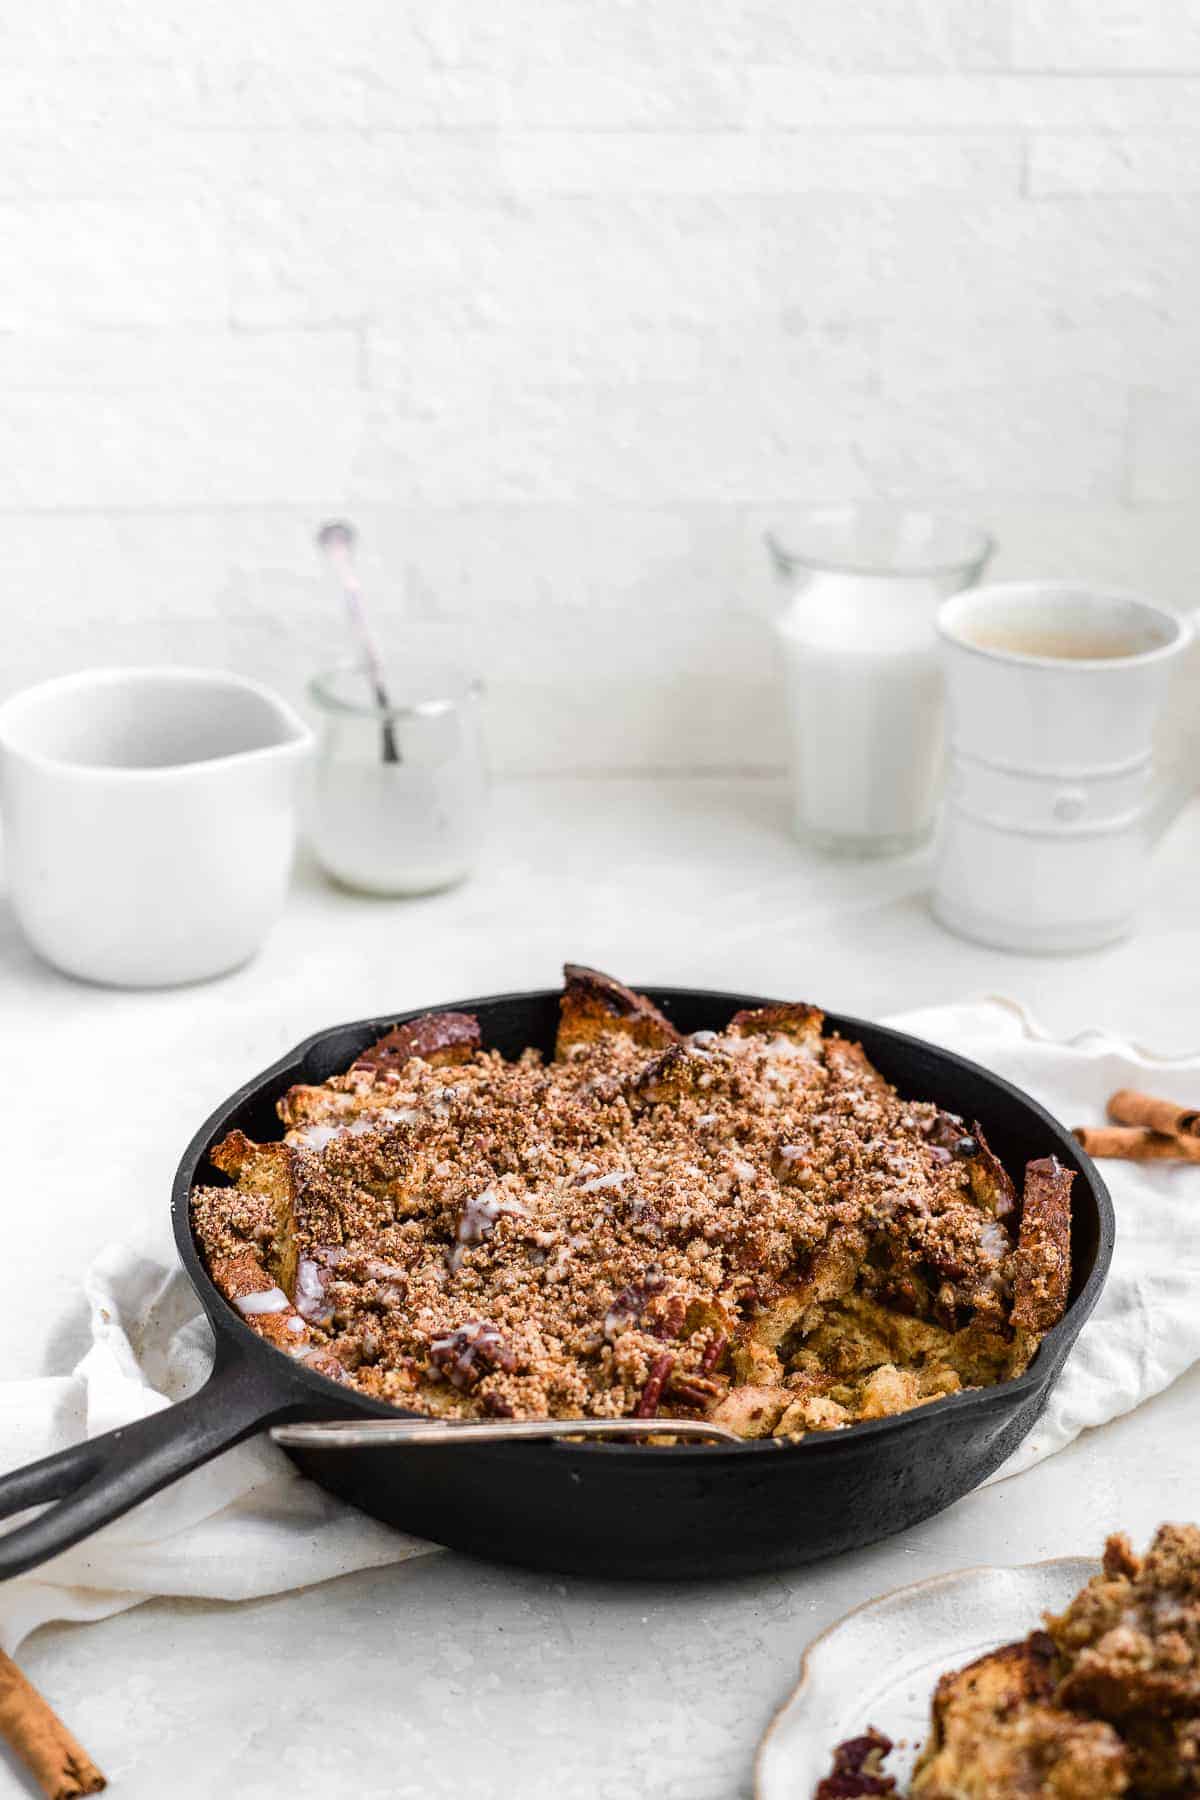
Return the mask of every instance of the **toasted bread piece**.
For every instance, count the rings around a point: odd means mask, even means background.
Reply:
[[[642,996],[603,972],[582,965],[564,964],[564,989],[560,1003],[560,1017],[554,1054],[559,1061],[577,1046],[590,1044],[608,1033],[621,1033],[648,1049],[664,1049],[681,1041],[680,1033],[647,997]]]
[[[860,1376],[889,1362],[928,1375],[951,1370],[964,1385],[986,1385],[1001,1379],[1010,1347],[1003,1337],[974,1322],[953,1332],[932,1319],[902,1312],[857,1290],[822,1307],[809,1322],[805,1337],[794,1353],[791,1367],[800,1370],[821,1368],[843,1379]]]
[[[274,1281],[289,1293],[294,1292],[297,1260],[296,1237],[296,1159],[292,1148],[281,1143],[256,1144],[236,1129],[211,1151],[211,1161],[232,1179],[242,1195],[260,1196],[270,1207],[270,1231],[263,1249]]]
[[[211,1261],[210,1272],[214,1283],[225,1298],[236,1306],[243,1298],[277,1288],[254,1250],[249,1248]]]
[[[248,1249],[229,1256],[212,1258],[209,1265],[214,1284],[250,1327],[275,1348],[331,1379],[345,1383],[349,1378],[346,1370],[330,1348],[315,1345],[308,1324],[279,1285],[274,1282],[253,1250]]]
[[[887,1360],[846,1376],[807,1365],[801,1356],[798,1373],[787,1376],[787,1390],[793,1397],[774,1434],[781,1437],[802,1436],[808,1431],[837,1429],[862,1420],[878,1419],[902,1414],[961,1389],[961,1383],[950,1369],[912,1369]]]
[[[296,1294],[300,1240],[333,1246],[345,1242],[347,1206],[353,1211],[360,1231],[367,1220],[376,1230],[420,1210],[430,1159],[428,1151],[413,1149],[411,1126],[382,1120],[377,1138],[353,1134],[336,1135],[319,1153],[303,1145],[275,1142],[257,1145],[236,1129],[211,1151],[211,1161],[237,1185],[232,1189],[196,1189],[192,1200],[193,1225],[210,1264],[244,1244],[252,1248],[272,1280],[290,1295]]]
[[[1106,1546],[1103,1570],[1080,1591],[1061,1615],[1048,1617],[1046,1623],[1066,1670],[1059,1691],[1063,1701],[1115,1721],[1169,1718],[1200,1722],[1200,1527],[1166,1523],[1160,1526],[1144,1559],[1133,1556],[1126,1538],[1112,1537]],[[1193,1772],[1200,1785],[1200,1765]]]
[[[796,1283],[773,1298],[757,1315],[747,1322],[733,1351],[733,1368],[738,1379],[749,1379],[753,1369],[762,1367],[761,1351],[777,1352],[787,1337],[821,1304],[843,1297],[852,1290],[867,1249],[866,1234],[855,1226],[835,1227],[825,1242],[813,1253]]]
[[[342,1091],[327,1085],[295,1084],[276,1102],[276,1113],[288,1128],[304,1130],[314,1125],[330,1125],[335,1128],[352,1123],[362,1113],[366,1096],[351,1090]],[[386,1104],[386,1089],[377,1089],[367,1088],[367,1095],[380,1094],[380,1106]]]
[[[845,1083],[875,1094],[884,1094],[890,1091],[890,1084],[869,1060],[861,1044],[838,1036],[831,1036],[823,1039],[823,1057],[828,1069]]]
[[[970,1134],[963,1116],[938,1108],[925,1126],[925,1135],[930,1143],[953,1154]]]
[[[924,1397],[919,1376],[914,1370],[898,1367],[892,1363],[884,1363],[871,1371],[861,1383],[855,1399],[855,1416],[864,1419],[890,1417],[918,1406]]]
[[[1015,1265],[1012,1323],[1017,1330],[1040,1337],[1058,1323],[1067,1307],[1071,1269],[1071,1189],[1075,1175],[1052,1156],[1027,1163],[1023,1203]]]
[[[399,1069],[415,1057],[437,1066],[464,1062],[481,1047],[481,1035],[478,1020],[472,1015],[454,1012],[428,1014],[395,1027],[358,1056],[352,1065],[354,1070],[368,1070],[378,1074]]]
[[[395,1140],[394,1126],[421,1124],[423,1116],[418,1108],[389,1106],[385,1100],[396,1091],[393,1083],[373,1085],[365,1095],[359,1096],[357,1105],[349,1109],[327,1109],[321,1117],[318,1103],[308,1103],[304,1097],[315,1090],[291,1089],[276,1106],[287,1127],[284,1141],[289,1147],[322,1153],[338,1140],[348,1140],[374,1133],[387,1132],[391,1141]]]
[[[1001,1222],[1007,1219],[1016,1212],[1016,1193],[1014,1183],[998,1158],[989,1146],[979,1123],[974,1121],[970,1137],[976,1147],[973,1152],[961,1157],[967,1172],[973,1198],[979,1206]]]
[[[272,1162],[280,1158],[280,1146],[276,1144],[262,1146],[249,1139],[241,1130],[235,1128],[210,1151],[210,1159],[216,1167],[240,1185],[241,1173],[245,1167],[251,1176],[246,1185],[251,1191],[266,1191],[264,1184],[253,1180],[253,1174],[257,1161]]]
[[[839,1429],[852,1422],[852,1416],[847,1406],[826,1391],[830,1384],[828,1378],[815,1378],[792,1392],[792,1398],[772,1435],[781,1438],[799,1438],[811,1431],[827,1431]]]
[[[310,1335],[306,1322],[295,1309],[284,1289],[273,1280],[253,1250],[248,1249],[233,1255],[213,1260],[209,1268],[214,1284],[250,1326],[278,1348],[288,1349],[309,1343]]]
[[[1044,1633],[1034,1633],[1027,1640],[1004,1647],[939,1680],[933,1701],[931,1734],[917,1761],[910,1791],[912,1800],[1064,1800],[1106,1800],[1129,1791],[1129,1755],[1116,1732],[1104,1722],[1082,1719],[1054,1703],[1054,1647]]]
[[[737,1038],[765,1037],[769,1039],[783,1037],[800,1047],[814,1060],[819,1060],[821,1051],[821,1035],[824,1016],[820,1009],[804,1003],[785,1004],[781,1003],[757,1009],[741,1011],[734,1015],[727,1029],[730,1036]]]
[[[1145,1797],[1171,1796],[1194,1799],[1200,1792],[1200,1714],[1189,1719],[1140,1717],[1122,1722],[1120,1731],[1130,1753],[1131,1794]]]
[[[959,1115],[938,1111],[927,1128],[927,1140],[934,1148],[961,1164],[967,1174],[972,1198],[978,1207],[1002,1222],[1007,1222],[1016,1211],[1016,1191],[1013,1183],[1002,1163],[992,1150],[977,1120],[969,1128]]]
[[[395,1140],[406,1135],[405,1125],[387,1127],[393,1153],[386,1158],[366,1157],[363,1138],[336,1137],[320,1156],[302,1146],[278,1142],[255,1144],[237,1129],[211,1151],[212,1162],[235,1181],[238,1198],[227,1202],[228,1207],[242,1212],[258,1198],[262,1206],[253,1235],[263,1246],[268,1269],[275,1281],[289,1293],[295,1293],[299,1231],[317,1243],[340,1243],[344,1236],[343,1209],[349,1196],[361,1212],[369,1196],[376,1204],[378,1226],[414,1209],[427,1160],[418,1155],[397,1156]],[[199,1208],[194,1208],[198,1232],[203,1227]],[[342,1177],[353,1169],[353,1188]],[[206,1245],[210,1255],[220,1254],[216,1245]]]
[[[732,1387],[708,1413],[711,1419],[745,1438],[763,1438],[771,1436],[792,1397],[784,1390],[754,1385]]]
[[[709,1059],[705,1053],[696,1054],[686,1043],[678,1043],[670,1046],[640,1070],[626,1090],[632,1105],[676,1105],[685,1095],[698,1093],[705,1081]]]

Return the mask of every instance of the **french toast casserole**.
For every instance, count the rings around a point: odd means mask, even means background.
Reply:
[[[1127,1537],[1114,1534],[1105,1545],[1102,1568],[1059,1615],[1046,1615],[1044,1628],[942,1677],[934,1693],[931,1732],[920,1754],[908,1792],[910,1800],[1105,1800],[1200,1795],[1200,1531],[1195,1526],[1163,1525],[1143,1559],[1133,1553]],[[898,1794],[896,1781],[885,1773],[890,1742],[874,1729],[838,1749],[833,1774],[817,1786],[817,1800],[855,1800],[859,1796]]]
[[[723,1029],[682,1036],[656,1006],[606,975],[568,964],[554,1057],[529,1050],[511,1062],[484,1048],[473,1016],[444,1012],[398,1026],[323,1085],[293,1087],[279,1102],[282,1140],[257,1145],[235,1130],[210,1153],[227,1182],[193,1190],[193,1227],[215,1286],[266,1341],[325,1375],[399,1407],[450,1418],[708,1417],[747,1438],[797,1437],[895,1413],[1020,1372],[1067,1305],[1072,1173],[1048,1157],[1028,1164],[1020,1197],[977,1122],[965,1122],[929,1101],[902,1099],[853,1042],[822,1032],[822,1014],[801,1003],[736,1014]]]

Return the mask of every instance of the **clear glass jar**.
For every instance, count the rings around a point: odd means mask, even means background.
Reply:
[[[786,682],[796,835],[827,853],[867,856],[893,854],[917,848],[932,833],[942,769],[942,687],[934,620],[943,599],[977,582],[994,548],[988,534],[960,518],[884,502],[794,512],[766,535],[767,550],[786,597],[777,625]]]
[[[378,705],[365,667],[349,663],[315,676],[308,691],[320,715],[319,742],[314,764],[309,823],[310,842],[320,864],[331,877],[349,887],[381,895],[417,895],[456,884],[470,872],[479,849],[485,823],[487,782],[481,723],[482,684],[452,668],[411,669],[387,677],[388,706]]]

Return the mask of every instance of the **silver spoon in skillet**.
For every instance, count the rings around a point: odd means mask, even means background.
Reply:
[[[426,1419],[383,1419],[284,1424],[271,1428],[270,1437],[284,1448],[345,1449],[532,1439],[593,1437],[602,1438],[669,1437],[739,1443],[745,1441],[729,1429],[701,1420],[640,1419],[627,1417],[618,1419],[454,1421]]]

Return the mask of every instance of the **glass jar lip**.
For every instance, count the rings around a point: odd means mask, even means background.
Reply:
[[[368,700],[355,701],[338,692],[335,685],[339,677],[354,675],[369,681],[371,672],[362,662],[345,661],[318,672],[310,678],[307,689],[310,699],[323,710],[343,716],[374,721],[437,717],[455,711],[466,702],[480,697],[484,691],[483,680],[456,670],[447,683],[431,683],[430,693],[420,700],[383,706]]]
[[[836,506],[820,506],[800,509],[765,531],[765,539],[773,561],[782,576],[799,569],[874,576],[919,577],[982,570],[996,550],[992,535],[961,514],[924,506],[873,499]],[[877,554],[857,553],[845,543],[858,528],[873,524],[903,539],[905,525],[919,523],[933,541],[925,554],[898,546]],[[952,549],[944,545],[947,538],[958,538]]]

